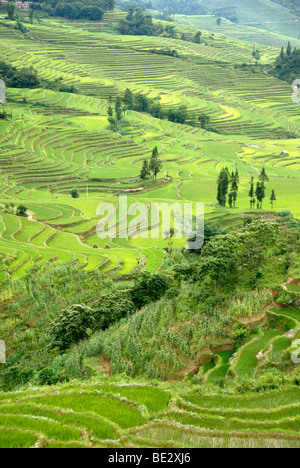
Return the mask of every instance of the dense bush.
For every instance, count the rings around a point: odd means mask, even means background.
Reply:
[[[1,78],[5,81],[7,87],[24,88],[37,88],[40,84],[36,71],[32,68],[24,68],[19,70],[15,67],[5,63],[6,62],[0,61],[0,74]]]
[[[72,93],[78,92],[73,84],[69,84],[63,83],[63,78],[61,77],[56,79],[52,81],[41,79],[37,76],[37,72],[33,67],[27,68],[18,69],[15,67],[2,61],[0,63],[0,78],[4,80],[7,87],[18,88],[41,88],[50,89],[56,91]]]
[[[57,16],[66,18],[72,20],[85,19],[95,21],[101,21],[106,10],[114,10],[115,0],[94,0],[76,1],[66,0],[68,1],[54,0],[44,0],[46,1],[40,4],[43,11],[47,12],[51,16]]]
[[[95,326],[95,320],[93,312],[89,307],[82,305],[74,305],[69,309],[63,310],[49,327],[49,333],[51,340],[50,348],[57,348],[61,351],[64,351],[75,343],[90,336]]]
[[[179,55],[178,52],[174,49],[164,48],[166,49],[149,49],[148,52],[159,55],[164,55],[173,57],[177,57],[178,59]]]
[[[137,308],[139,309],[151,302],[159,300],[166,292],[169,288],[169,284],[168,280],[164,275],[158,274],[152,276],[148,273],[143,273],[140,279],[137,280],[134,286],[131,291],[132,300]]]
[[[114,293],[108,294],[102,297],[93,304],[93,311],[95,319],[95,329],[105,329],[117,321],[129,315],[133,314],[136,310],[135,305],[131,299],[130,291],[119,291]]]
[[[275,65],[274,63],[274,68],[271,72],[273,75],[282,80],[292,83],[295,79],[299,78],[300,60],[300,49],[296,49],[296,47],[293,51],[290,42],[287,47],[286,51],[282,48],[280,54],[276,60]]]
[[[71,3],[69,2],[66,3],[62,2],[57,4],[54,10],[51,10],[51,15],[54,16],[64,17],[70,19],[76,20],[77,19],[87,19],[97,21],[101,21],[105,11],[97,6],[92,5],[88,5],[78,2]]]
[[[166,118],[170,121],[183,124],[192,122],[187,122],[189,118],[188,111],[186,106],[180,106],[176,108],[172,108],[164,109],[158,100],[151,99],[144,95],[140,93],[133,93],[130,89],[126,89],[122,100],[125,105],[129,110],[133,110],[139,112],[143,112],[151,114],[154,118],[164,119]]]
[[[144,15],[143,11],[139,8],[135,9],[137,10],[130,9],[127,16],[119,22],[118,28],[120,33],[124,35],[140,35],[157,36],[163,33],[163,26],[154,24],[151,15]]]
[[[169,14],[173,14],[196,15],[203,15],[207,14],[207,8],[204,6],[199,4],[199,1],[195,0],[186,0],[183,2],[180,0],[151,0],[155,7],[161,11],[165,10],[169,12]]]
[[[27,368],[23,365],[15,365],[13,366],[5,366],[5,367],[0,375],[0,388],[6,391],[8,391],[21,386],[25,384],[33,377],[34,373],[34,369],[30,368]]]

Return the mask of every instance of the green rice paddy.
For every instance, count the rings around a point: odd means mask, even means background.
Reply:
[[[103,382],[77,386],[69,385],[12,393],[0,394],[1,447],[71,447],[112,447],[116,448],[129,447],[233,447],[241,445],[259,447],[299,447],[300,440],[297,428],[299,423],[299,391],[287,388],[276,393],[270,392],[261,397],[244,397],[242,409],[239,396],[199,395],[195,392],[184,392],[179,388],[170,390],[169,385],[154,386],[141,384],[115,384]]]

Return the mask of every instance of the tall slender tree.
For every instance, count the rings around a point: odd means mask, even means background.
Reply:
[[[9,2],[6,6],[7,13],[8,17],[10,20],[14,20],[15,14],[15,4],[11,2]]]
[[[123,113],[122,104],[122,99],[119,97],[117,97],[115,105],[116,118],[118,122],[119,121],[122,119],[122,111]]]
[[[264,183],[265,182],[269,182],[269,179],[265,169],[265,167],[263,167],[261,172],[259,176],[259,180]]]
[[[230,201],[231,199],[230,207],[232,207],[232,204],[235,208],[236,204],[237,196],[239,188],[239,174],[237,169],[236,172],[232,172],[230,180]]]
[[[249,194],[250,200],[250,207],[251,209],[254,208],[255,203],[254,200],[254,177],[251,178]]]
[[[151,175],[151,172],[149,168],[148,161],[146,160],[144,160],[142,169],[141,170],[140,176],[142,180],[148,179],[146,178]]]
[[[230,182],[230,174],[228,168],[226,167],[227,168],[223,168],[219,175],[217,183],[218,185],[217,195],[217,199],[219,204],[224,207],[226,206],[227,198],[228,191]]]
[[[124,95],[123,100],[124,104],[128,107],[128,109],[132,110],[134,101],[134,97],[132,91],[128,88],[127,88]]]
[[[110,129],[113,131],[115,131],[117,126],[117,122],[114,116],[114,113],[113,108],[111,104],[109,104],[108,111],[108,120],[110,124]]]
[[[263,209],[262,208],[263,199],[265,198],[265,186],[264,182],[257,182],[256,192],[255,192],[258,203],[257,206],[257,208]]]
[[[153,175],[153,179],[155,178],[156,180],[157,174],[161,171],[162,167],[162,164],[158,157],[159,154],[157,146],[153,149],[150,161],[149,168],[152,171]]]
[[[275,190],[273,189],[271,194],[270,201],[272,208],[273,209],[274,202],[276,201],[276,197]]]

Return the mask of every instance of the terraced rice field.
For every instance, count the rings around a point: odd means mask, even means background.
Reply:
[[[77,262],[86,270],[101,269],[106,272],[130,273],[131,269],[141,265],[141,256],[147,260],[142,264],[153,273],[160,268],[166,239],[99,239],[96,233],[97,208],[102,202],[111,203],[118,208],[118,194],[128,195],[128,207],[140,202],[147,204],[151,202],[204,202],[207,216],[228,215],[228,211],[216,207],[216,179],[222,167],[239,170],[241,182],[236,212],[249,211],[249,178],[257,176],[264,164],[270,177],[267,198],[275,187],[277,199],[275,209],[289,208],[296,216],[300,214],[299,167],[300,126],[298,106],[292,102],[290,86],[265,74],[247,72],[235,67],[245,63],[253,63],[252,44],[217,33],[203,32],[204,45],[168,38],[118,35],[114,25],[120,16],[108,14],[102,23],[71,22],[45,19],[30,26],[30,33],[25,35],[0,23],[0,51],[2,59],[18,67],[33,66],[41,78],[52,80],[61,77],[67,83],[74,83],[81,94],[61,93],[43,89],[7,89],[8,105],[14,115],[9,122],[0,121],[0,208],[0,253],[3,260],[0,269],[0,279],[21,277],[32,265],[52,261]],[[146,114],[128,111],[122,133],[111,133],[107,120],[108,97],[121,95],[127,87],[160,101],[165,108],[186,105],[195,121],[202,112],[209,114],[214,132],[208,132],[197,125],[193,127],[156,119]],[[141,181],[139,175],[143,160],[150,157],[153,146],[158,146],[163,169],[155,183]],[[3,209],[6,203],[25,204],[31,217],[21,220]],[[270,64],[278,54],[278,49],[264,45],[261,49],[263,63]],[[149,53],[149,48],[176,48],[180,58]],[[80,199],[72,199],[69,192],[75,187],[80,191]],[[268,198],[263,208],[271,209]]]
[[[105,382],[81,386],[68,385],[14,393],[0,394],[0,407],[1,447],[47,447],[51,448],[74,447],[200,447],[258,447],[292,447],[299,448],[300,438],[298,434],[300,394],[298,389],[290,388],[257,396],[242,397],[238,396],[206,395],[194,391],[187,393],[171,390],[165,385],[160,387],[148,385],[133,384],[127,385],[107,383]]]

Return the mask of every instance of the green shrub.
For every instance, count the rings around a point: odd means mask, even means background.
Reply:
[[[135,305],[131,299],[130,292],[126,290],[127,291],[120,291],[106,295],[102,297],[93,304],[93,312],[95,319],[95,329],[105,329],[117,321],[125,317],[134,313],[136,309]]]
[[[74,305],[69,309],[62,311],[54,321],[49,328],[49,333],[51,340],[50,348],[57,348],[61,351],[64,351],[74,344],[83,339],[87,338],[91,335],[91,331],[95,328],[95,319],[92,311],[89,307],[82,305]]]
[[[142,308],[142,307],[151,302],[159,300],[166,292],[169,287],[169,282],[166,276],[159,274],[151,275],[148,273],[143,273],[140,279],[136,281],[134,286],[131,291],[132,300],[138,309]]]
[[[240,345],[246,341],[249,337],[249,332],[247,328],[241,324],[235,324],[233,328],[233,331],[231,337],[233,341],[237,344],[235,345]]]

